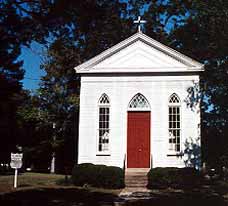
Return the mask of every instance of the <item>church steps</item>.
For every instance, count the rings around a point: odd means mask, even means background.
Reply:
[[[146,188],[146,187],[148,183],[147,174],[149,170],[150,169],[141,169],[135,168],[137,169],[126,169],[125,174],[125,184],[126,188]]]
[[[125,180],[139,180],[137,179],[143,180],[147,180],[147,176],[125,176]]]
[[[126,175],[130,177],[133,176],[137,176],[135,177],[140,176],[144,176],[148,174],[146,173],[142,173],[136,172],[138,173],[131,173],[133,172],[129,173],[125,172],[125,177]]]

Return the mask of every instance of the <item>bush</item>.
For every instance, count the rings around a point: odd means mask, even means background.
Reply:
[[[14,169],[12,169],[9,165],[3,164],[1,164],[0,167],[0,175],[10,175],[14,174]]]
[[[96,165],[89,163],[83,163],[85,164],[80,164],[75,166],[73,169],[72,176],[72,180],[74,184],[78,186],[82,186],[87,184],[96,187],[108,188],[112,189],[123,188],[124,186],[124,172],[121,168],[117,167],[101,165]]]
[[[171,187],[171,188],[180,189],[184,189],[196,187],[200,185],[201,181],[201,177],[200,172],[193,168],[180,168],[168,167],[166,168],[154,168],[149,171],[148,176],[148,188],[159,189],[163,189]]]

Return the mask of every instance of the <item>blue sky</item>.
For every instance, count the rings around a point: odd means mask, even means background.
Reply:
[[[35,90],[39,87],[40,77],[45,74],[40,68],[40,66],[43,61],[43,57],[44,47],[41,45],[35,42],[34,41],[31,45],[31,48],[23,47],[22,49],[22,53],[19,58],[19,60],[23,60],[24,61],[23,68],[25,71],[24,79],[22,81],[24,89]]]

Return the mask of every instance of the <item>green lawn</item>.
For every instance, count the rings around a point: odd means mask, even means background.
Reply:
[[[226,196],[228,193],[228,183],[222,182],[216,182],[200,189],[195,189],[186,191],[180,190],[153,190],[145,197],[148,199],[140,199],[140,194],[135,194],[135,199],[121,199],[118,195],[121,190],[110,190],[91,188],[83,188],[70,185],[66,186],[58,183],[63,183],[65,177],[62,175],[57,175],[33,173],[25,173],[20,175],[19,174],[18,185],[18,189],[13,189],[13,176],[0,176],[0,206],[6,206],[10,205],[15,206],[53,206],[72,206],[95,205],[107,206],[111,205],[140,206],[154,206],[197,206],[227,206],[228,202]],[[116,203],[113,202],[120,202]]]
[[[18,190],[27,188],[43,186],[48,186],[53,187],[51,186],[56,186],[58,182],[64,179],[64,176],[62,175],[47,174],[35,173],[23,173],[19,175],[18,176]],[[5,192],[13,191],[14,190],[13,185],[14,179],[14,175],[8,175],[6,176],[0,176],[0,193]]]
[[[13,175],[4,176],[0,176],[0,206],[10,205],[15,206],[21,205],[22,206],[29,205],[38,206],[53,205],[57,206],[64,205],[64,206],[69,205],[100,205],[101,202],[111,202],[117,197],[121,190],[108,190],[90,187],[88,188],[77,187],[70,184],[64,184],[65,176],[63,175],[44,174],[38,173],[23,173],[18,176],[18,188],[16,189],[13,188]]]
[[[70,178],[68,175],[68,183],[65,182],[65,175],[54,174],[34,173],[23,173],[18,176],[18,188],[16,189],[13,188],[14,176],[15,175],[0,176],[0,194],[3,193],[17,191],[30,189],[41,188],[74,188],[79,189],[82,187],[73,186],[70,182]],[[109,190],[89,187],[88,189],[93,191],[94,192],[103,192],[112,193],[117,195],[119,194],[121,190]]]

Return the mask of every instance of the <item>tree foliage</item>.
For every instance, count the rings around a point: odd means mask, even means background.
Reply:
[[[228,161],[228,152],[227,148],[228,144],[227,136],[228,120],[228,64],[227,54],[228,50],[227,44],[228,40],[228,2],[223,0],[217,1],[212,0],[208,2],[192,0],[188,11],[188,16],[185,20],[184,24],[174,30],[171,35],[174,43],[173,45],[179,49],[179,50],[195,59],[205,64],[205,71],[202,75],[202,87],[204,90],[204,96],[202,104],[202,128],[204,155],[204,159],[212,166],[224,164],[224,155]]]
[[[48,114],[41,110],[40,105],[40,101],[39,97],[27,91],[23,91],[21,95],[23,99],[22,103],[18,106],[17,113],[17,134],[20,138],[17,143],[23,148],[24,158],[23,156],[24,163],[24,167],[30,167],[35,170],[41,172],[47,172],[50,165],[52,149],[52,139],[49,137],[52,137],[53,133],[52,125],[48,124],[47,120]]]
[[[70,154],[65,151],[77,151],[77,134],[78,124],[79,96],[80,80],[73,69],[75,66],[92,57],[130,35],[131,30],[124,29],[125,26],[129,27],[130,21],[126,18],[127,12],[125,3],[120,3],[117,1],[100,1],[88,3],[82,2],[78,5],[74,1],[70,1],[66,8],[62,9],[63,14],[67,8],[67,18],[63,21],[68,23],[62,25],[58,32],[53,34],[53,42],[49,45],[46,56],[46,60],[42,66],[46,74],[42,79],[39,95],[42,110],[48,113],[47,121],[56,123],[56,151],[58,154],[58,158],[66,163],[67,161],[73,163],[72,156],[76,157],[76,153]],[[70,157],[66,155],[72,155]]]
[[[58,39],[49,47],[47,55],[47,59],[42,66],[42,68],[46,74],[42,79],[39,91],[40,109],[47,115],[45,120],[47,124],[51,125],[55,123],[55,140],[53,140],[52,148],[52,152],[56,152],[58,161],[58,165],[73,164],[76,159],[77,139],[77,128],[79,105],[79,77],[75,73],[73,69],[74,66],[77,61],[78,55],[77,49],[74,45],[73,42],[62,38],[63,39]],[[53,135],[48,139],[53,139]],[[63,170],[64,168],[57,167]]]

